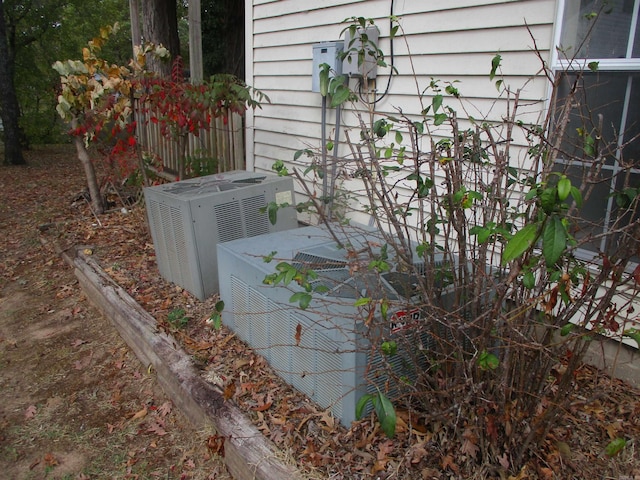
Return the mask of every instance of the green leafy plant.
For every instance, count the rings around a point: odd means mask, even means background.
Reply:
[[[213,118],[222,118],[227,125],[231,113],[242,113],[249,108],[261,108],[261,101],[269,101],[268,97],[261,92],[248,86],[241,80],[231,75],[219,74],[200,84],[192,84],[184,78],[182,60],[174,58],[172,78],[144,77],[137,80],[135,87],[140,93],[140,109],[148,117],[150,122],[159,125],[162,135],[178,144],[178,179],[187,178],[187,161],[186,148],[189,135],[199,136],[202,131],[210,129]]]
[[[377,418],[383,431],[388,438],[394,438],[397,422],[397,416],[393,404],[383,393],[378,390],[375,394],[366,394],[361,397],[360,398],[356,406],[356,417],[361,419],[364,414],[365,410],[369,404],[372,405]]]
[[[167,320],[172,328],[178,329],[182,329],[186,327],[190,319],[187,315],[185,310],[182,308],[177,308],[168,313]]]
[[[613,457],[619,454],[627,445],[627,441],[624,438],[618,437],[608,443],[605,449],[605,454],[610,457]]]
[[[220,330],[222,327],[222,314],[225,305],[224,301],[220,300],[214,305],[214,310],[211,314],[209,319],[208,319],[207,323],[211,324],[215,330]]]
[[[317,278],[317,274],[314,270],[308,269],[299,269],[288,262],[284,261],[276,264],[276,273],[268,275],[264,278],[263,283],[267,285],[281,285],[285,287],[294,282],[304,290],[293,293],[289,300],[292,303],[297,303],[302,310],[307,309],[312,301],[312,292],[321,293],[326,291],[325,285],[318,285],[313,283]]]
[[[286,208],[291,205],[287,203],[279,203],[272,201],[265,206],[259,209],[260,213],[267,213],[269,220],[272,225],[276,225],[277,221],[277,213],[279,209]]]
[[[178,179],[210,173],[219,167],[215,158],[207,160],[187,158],[186,151],[188,135],[199,136],[202,131],[210,129],[213,118],[222,118],[225,125],[230,121],[231,114],[261,107],[261,102],[269,102],[268,97],[232,75],[215,75],[197,86],[184,79],[182,59],[173,58],[171,78],[160,78],[149,74],[146,70],[148,57],[168,59],[169,51],[161,45],[146,44],[135,48],[134,57],[127,66],[110,63],[102,57],[101,52],[108,40],[118,33],[119,26],[100,28],[99,35],[90,40],[82,52],[82,60],[55,61],[53,68],[60,76],[61,87],[56,109],[61,118],[70,124],[69,131],[86,175],[94,213],[103,213],[106,207],[97,175],[88,150],[91,145],[102,144],[107,159],[118,159],[125,178],[137,168],[142,178],[142,185],[149,185],[148,166],[136,136],[137,129],[136,112],[150,123],[157,124],[162,135],[178,144]]]
[[[358,418],[371,406],[386,436],[393,436],[397,425],[396,408],[403,407],[422,417],[426,425],[438,418],[438,437],[459,442],[469,430],[477,440],[477,454],[465,457],[465,472],[518,472],[564,414],[578,370],[591,343],[600,335],[639,340],[637,329],[624,329],[622,320],[639,297],[640,267],[630,272],[640,250],[639,190],[630,184],[632,163],[621,164],[614,180],[623,187],[611,192],[618,209],[612,211],[609,230],[596,236],[589,234],[593,221],[585,211],[596,183],[615,184],[598,173],[622,149],[619,137],[607,140],[589,115],[571,117],[572,137],[566,132],[579,87],[561,99],[557,93],[562,80],[541,66],[552,84],[555,102],[545,118],[534,125],[520,117],[523,90],[512,90],[501,76],[503,58],[499,53],[490,60],[489,78],[506,106],[502,114],[473,119],[467,112],[478,111],[466,99],[461,85],[432,78],[422,85],[416,77],[415,112],[384,115],[358,95],[335,96],[354,116],[356,126],[345,133],[349,154],[340,160],[340,168],[355,194],[340,222],[334,222],[326,207],[332,200],[318,195],[313,181],[325,181],[329,172],[320,160],[326,145],[296,152],[292,162],[280,162],[274,169],[297,177],[308,195],[303,207],[312,212],[345,251],[346,267],[358,286],[357,294],[347,300],[355,309],[354,328],[365,337],[374,373],[366,378],[372,388],[357,403]],[[313,301],[323,302],[315,289],[316,275],[282,261],[264,283],[298,286],[290,300],[306,310]],[[339,230],[351,218],[366,216],[384,241],[358,249],[340,242]],[[384,289],[391,273],[405,279],[401,296]],[[587,262],[578,252],[592,248],[595,240],[600,247],[599,254]],[[612,457],[625,448],[622,438],[606,448]],[[356,30],[371,24],[358,16],[347,28]],[[366,45],[357,58],[380,53]],[[503,425],[489,424],[488,417],[505,419]],[[509,458],[508,468],[498,458]]]

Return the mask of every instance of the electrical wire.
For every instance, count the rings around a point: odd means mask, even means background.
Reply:
[[[324,199],[329,199],[328,210],[328,218],[332,221],[333,207],[333,198],[335,191],[335,183],[337,175],[338,149],[340,141],[341,115],[341,109],[338,104],[335,114],[335,134],[332,158],[330,171],[328,171],[326,145],[326,114],[327,106],[325,97],[323,97],[321,128],[321,132],[323,153],[322,166],[324,174],[323,181],[323,195]],[[391,33],[393,28],[394,14],[394,0],[390,0],[389,28],[390,34],[390,49],[389,53],[390,63],[390,71],[385,90],[382,95],[372,102],[362,99],[362,79],[360,79],[358,88],[360,99],[365,103],[374,105],[381,101],[389,92],[394,70],[394,39]],[[327,176],[330,175],[330,179],[327,186]]]
[[[358,83],[358,94],[361,101],[366,104],[375,105],[386,97],[389,92],[394,70],[394,39],[391,35],[391,32],[393,28],[394,14],[394,0],[390,0],[389,28],[390,33],[390,44],[389,55],[390,61],[389,66],[390,70],[385,89],[383,93],[377,98],[372,101],[367,100],[362,96],[364,95],[363,88],[363,79],[361,78]]]

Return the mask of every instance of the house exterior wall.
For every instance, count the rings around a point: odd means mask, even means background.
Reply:
[[[520,98],[529,110],[523,119],[534,122],[546,113],[550,85],[541,72],[542,63],[553,64],[555,45],[559,38],[555,23],[563,0],[451,0],[447,2],[431,2],[411,0],[324,0],[313,2],[302,0],[246,0],[247,23],[246,32],[247,83],[267,94],[272,102],[253,112],[247,112],[247,168],[266,171],[279,159],[294,165],[293,157],[296,151],[303,149],[319,149],[321,145],[321,95],[312,91],[312,48],[315,43],[340,39],[346,19],[354,16],[372,18],[380,30],[379,46],[390,61],[389,15],[393,4],[393,14],[399,17],[402,29],[395,38],[393,63],[397,71],[389,85],[388,95],[375,106],[377,112],[394,114],[399,110],[410,116],[419,114],[422,108],[416,100],[417,83],[423,90],[433,78],[453,83],[476,109],[467,111],[476,118],[499,121],[505,112],[506,103],[489,77],[492,59],[497,52],[502,56],[501,79],[514,89],[525,85]],[[617,365],[617,374],[637,385],[637,358],[632,356],[615,363],[610,359],[619,357],[618,342],[613,342],[614,355],[605,355],[606,368]],[[517,166],[527,168],[525,140],[514,154]],[[389,69],[378,68],[377,88],[384,91],[389,77]],[[342,115],[343,129],[357,124],[347,106]],[[335,111],[329,108],[327,122],[330,137],[334,138]],[[347,147],[341,143],[341,154],[346,153]],[[624,343],[637,347],[632,341],[625,339]]]
[[[247,82],[268,95],[272,101],[247,116],[247,168],[268,171],[275,160],[292,161],[295,151],[306,148],[318,148],[321,143],[321,95],[311,91],[312,77],[312,47],[314,43],[340,39],[345,19],[354,16],[372,18],[380,30],[379,46],[390,61],[389,18],[393,4],[393,13],[400,18],[401,31],[394,41],[394,64],[398,72],[392,79],[387,96],[375,106],[381,112],[393,113],[400,109],[407,114],[418,114],[421,109],[416,99],[416,78],[423,89],[432,77],[447,82],[460,81],[455,85],[477,110],[474,115],[489,113],[488,120],[499,119],[502,113],[501,102],[494,103],[498,93],[488,76],[493,56],[499,52],[502,56],[502,73],[505,83],[517,88],[540,70],[541,60],[534,52],[534,40],[543,60],[549,61],[554,32],[554,20],[556,16],[556,0],[524,0],[516,1],[494,0],[454,0],[447,2],[419,2],[408,0],[324,0],[309,8],[310,2],[303,0],[247,0]],[[527,85],[523,95],[525,100],[532,100],[531,119],[535,120],[543,109],[548,86],[542,77]],[[384,91],[390,70],[378,68],[377,88]],[[342,122],[352,126],[355,120],[343,111]],[[329,109],[327,123],[332,130],[335,112]]]

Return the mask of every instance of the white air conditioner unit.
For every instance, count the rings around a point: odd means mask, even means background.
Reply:
[[[160,274],[167,280],[184,288],[201,300],[218,292],[217,258],[216,245],[227,241],[297,228],[297,217],[294,205],[293,179],[270,174],[241,171],[213,175],[145,188],[144,192],[149,223]],[[276,224],[269,222],[268,213],[260,211],[271,202],[291,205],[278,210]]]
[[[421,317],[421,309],[411,307],[416,275],[396,270],[394,256],[388,252],[391,271],[379,275],[368,268],[369,254],[354,258],[331,237],[326,227],[304,227],[293,231],[262,236],[258,239],[242,239],[218,245],[220,295],[225,303],[223,322],[243,340],[264,357],[282,378],[324,408],[328,408],[347,427],[354,420],[357,401],[366,393],[376,393],[376,387],[391,397],[398,394],[401,386],[391,384],[388,372],[393,372],[395,379],[415,377],[416,357],[425,357],[433,338],[423,331],[412,328]],[[283,260],[300,269],[309,268],[319,275],[313,284],[326,286],[326,293],[314,293],[310,305],[304,310],[290,300],[293,293],[303,291],[293,280],[288,287],[263,284],[265,277],[275,272],[276,265]],[[341,243],[351,245],[350,252],[368,249],[379,252],[384,242],[376,233],[356,228],[338,227]],[[386,298],[392,303],[385,321],[378,315],[372,320],[363,309],[354,305],[357,299],[364,296]],[[392,356],[381,354],[381,340],[397,341],[398,353]],[[421,272],[422,263],[414,263],[414,272]],[[266,255],[273,255],[274,260],[268,263],[262,260]]]

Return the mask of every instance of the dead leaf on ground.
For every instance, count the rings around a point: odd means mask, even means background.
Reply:
[[[130,419],[130,421],[133,421],[138,420],[143,418],[147,415],[148,411],[146,407],[145,407],[134,414]]]
[[[459,472],[459,468],[455,462],[454,459],[455,458],[451,455],[447,455],[442,457],[441,465],[443,470],[449,469],[455,473],[458,474]]]
[[[225,385],[223,393],[223,398],[226,400],[232,399],[236,391],[236,385],[235,381],[230,381],[229,383]]]
[[[263,412],[269,409],[273,404],[273,399],[271,393],[268,393],[264,398],[264,399],[259,402],[257,406],[253,407],[252,409],[258,412]]]
[[[60,463],[58,461],[52,453],[46,453],[43,459],[46,466],[50,467],[55,466],[56,466]]]
[[[167,416],[168,415],[172,412],[173,408],[172,402],[168,401],[166,401],[159,407],[158,408],[158,413],[163,417]]]
[[[477,454],[480,448],[477,445],[477,437],[470,429],[466,429],[463,435],[464,440],[461,448],[461,452],[473,459]]]
[[[84,370],[88,367],[89,367],[92,361],[93,357],[93,352],[90,352],[90,354],[86,356],[82,359],[81,360],[77,360],[74,364],[74,368],[77,370]]]
[[[26,420],[34,418],[37,412],[37,407],[34,405],[30,405],[25,411],[24,416]]]
[[[215,435],[209,436],[207,440],[207,448],[214,454],[219,456],[224,457],[224,450],[225,438],[216,434]]]
[[[166,430],[164,428],[165,426],[163,421],[162,421],[158,418],[157,418],[148,424],[147,432],[155,434],[159,436],[163,436],[167,434]]]
[[[426,443],[420,443],[412,446],[409,451],[408,456],[411,464],[416,464],[420,463],[423,459],[427,457],[428,452],[426,448]]]

